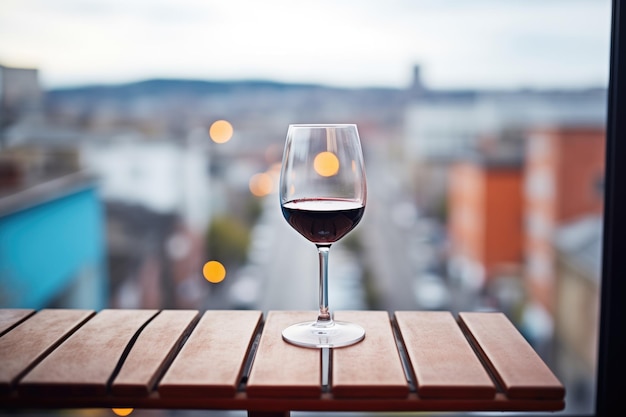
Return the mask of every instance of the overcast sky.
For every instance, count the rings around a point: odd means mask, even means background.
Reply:
[[[310,82],[344,86],[378,86],[405,87],[410,83],[413,65],[420,64],[427,85],[438,88],[471,87],[575,87],[607,84],[608,72],[611,0],[249,0],[0,0],[0,65],[40,68],[42,84],[47,87],[134,81],[153,77],[209,79],[266,79],[290,82]]]

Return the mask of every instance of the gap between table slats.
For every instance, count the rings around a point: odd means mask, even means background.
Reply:
[[[535,351],[503,313],[465,312],[459,314],[459,323],[465,331],[488,367],[501,386],[505,389],[507,397],[514,399],[563,399],[565,394],[564,387]]]
[[[156,382],[171,362],[176,353],[197,322],[200,315],[197,310],[163,310],[146,324],[132,345],[117,374],[112,377],[111,394],[118,396],[147,396],[154,389]]]
[[[418,394],[422,398],[439,398],[460,399],[464,398],[483,399],[495,398],[496,388],[490,377],[466,339],[451,313],[442,311],[400,311],[395,313],[395,319],[400,332],[403,344],[410,363],[410,368],[415,376],[415,382]]]
[[[158,310],[103,310],[82,326],[62,344],[47,356],[18,382],[18,391],[20,395],[37,395],[106,396],[110,379],[118,368],[130,343],[142,327],[157,314]]]
[[[318,398],[321,394],[321,354],[320,349],[312,349],[295,346],[283,341],[282,336],[282,330],[292,324],[304,321],[315,320],[317,312],[312,311],[269,311],[267,315],[246,388],[248,397],[253,398],[263,397],[274,398]]]
[[[343,348],[332,349],[332,392],[335,398],[405,398],[409,392],[409,388],[392,328],[389,313],[385,311],[340,311],[335,314],[334,319],[344,321],[353,322],[362,326],[366,331],[364,340],[355,345]]]
[[[0,309],[0,337],[6,333],[14,327],[35,313],[35,310],[31,309]]]
[[[262,333],[257,336],[263,319],[260,312],[238,311],[208,311],[198,320],[198,311],[105,310],[64,332],[50,349],[42,348],[44,353],[30,353],[42,361],[18,383],[19,394],[25,399],[36,394],[49,398],[61,394],[95,399],[109,397],[107,388],[110,383],[113,396],[134,396],[146,398],[156,381],[160,396],[165,400],[182,396],[191,400],[213,395],[228,396],[235,393],[244,367],[251,359],[250,348],[259,336],[256,359],[252,363],[246,386],[248,398],[321,399],[321,350],[295,347],[282,341],[281,332],[286,325],[314,318],[316,312],[269,312]],[[458,324],[449,312],[396,312],[395,319],[399,340],[394,341],[388,312],[337,312],[335,319],[358,322],[366,328],[366,338],[355,346],[332,350],[332,397],[337,398],[402,398],[409,388],[399,357],[404,353],[409,359],[409,368],[416,377],[419,399],[496,399],[479,392],[477,397],[468,395],[467,387],[460,388],[449,381],[439,387],[433,379],[423,377],[427,369],[459,372],[469,364],[440,361],[436,349],[456,349],[457,337],[448,338],[457,331],[467,348],[472,350],[463,331],[506,390],[507,399],[562,400],[564,393],[563,387],[529,345],[520,351],[525,341],[504,315],[493,313],[460,313]],[[194,368],[195,359],[211,357],[210,369],[223,362],[231,373],[219,382],[209,381],[183,381],[175,375],[178,366],[186,377]],[[525,383],[519,371],[507,369],[507,361],[520,363],[523,371],[528,360],[539,361],[531,366],[540,371],[542,382]],[[27,318],[22,317],[0,340],[0,348],[6,338],[36,318],[47,310],[43,310]],[[387,374],[388,370],[375,361],[395,356],[400,367]],[[382,382],[382,392],[374,393],[368,378],[379,373],[383,375],[376,382]],[[245,335],[233,342],[243,353],[219,342],[235,335]],[[40,324],[33,334],[38,337],[49,336],[48,326]],[[196,352],[187,355],[187,365],[174,365],[185,349]],[[99,376],[95,385],[88,379],[105,368],[109,371]],[[65,366],[77,361],[81,364],[67,374]],[[360,377],[358,366],[374,366]],[[238,358],[234,365],[228,365],[220,355],[227,359]],[[225,351],[216,354],[211,350],[217,346]],[[32,340],[33,335],[27,334],[18,338]],[[398,354],[396,342],[405,349]],[[224,321],[223,317],[233,317],[234,322]],[[6,310],[0,310],[0,325],[4,314]],[[353,357],[357,348],[363,351]],[[472,357],[480,363],[473,350]],[[457,360],[458,352],[451,355]]]
[[[205,312],[185,343],[182,347],[159,383],[157,389],[160,396],[164,398],[173,397],[189,397],[234,396],[238,388],[244,366],[257,331],[262,319],[262,313],[258,311],[234,310],[230,311],[210,310]]]
[[[48,354],[63,342],[65,338],[95,314],[93,310],[44,309],[33,315],[26,314],[12,316],[20,319],[15,322],[18,324],[0,338],[0,358],[2,358],[2,366],[0,366],[0,392],[7,393],[11,391],[19,379],[23,376]]]

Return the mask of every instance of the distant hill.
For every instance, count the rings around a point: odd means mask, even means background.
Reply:
[[[76,87],[51,89],[45,93],[49,99],[73,97],[78,98],[88,97],[92,99],[97,98],[122,98],[134,96],[149,95],[187,94],[192,95],[203,95],[248,90],[246,91],[263,90],[314,89],[337,89],[314,84],[295,84],[261,80],[223,81],[213,81],[182,79],[153,79],[137,82],[109,85],[88,85]]]
[[[368,94],[386,94],[394,97],[406,90],[394,88],[376,87],[350,88],[332,87],[321,84],[303,83],[289,83],[265,80],[245,80],[217,81],[190,79],[151,79],[142,81],[119,84],[89,85],[73,87],[51,89],[45,92],[47,100],[54,102],[58,100],[73,99],[95,101],[103,99],[125,99],[143,96],[164,96],[173,95],[204,96],[212,94],[243,93],[253,93],[258,91],[271,92],[302,90],[342,91],[361,92]],[[499,94],[504,93],[552,95],[593,94],[606,94],[606,87],[582,87],[577,89],[527,89],[523,88],[510,90],[470,89],[435,90],[427,89],[422,92],[422,97],[426,96],[431,99],[436,98],[467,98],[472,99],[481,94]]]

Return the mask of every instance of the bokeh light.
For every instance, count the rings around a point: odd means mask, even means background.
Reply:
[[[259,173],[252,176],[249,182],[249,188],[252,194],[258,197],[262,197],[268,195],[273,191],[274,187],[274,180],[273,176],[268,173]]]
[[[316,172],[320,175],[325,177],[329,177],[337,174],[339,167],[339,161],[337,157],[334,153],[327,151],[319,153],[314,160],[314,168]]]
[[[213,142],[221,144],[229,141],[232,137],[234,131],[232,125],[228,121],[224,120],[216,120],[211,126],[209,132],[210,137]]]
[[[226,276],[226,269],[220,262],[212,260],[204,264],[203,269],[203,275],[208,282],[215,283],[219,283],[223,281]]]
[[[124,417],[127,416],[132,413],[134,409],[132,408],[112,408],[113,413],[117,415],[118,416]]]

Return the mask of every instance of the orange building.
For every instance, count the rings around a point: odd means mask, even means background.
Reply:
[[[488,280],[498,273],[499,268],[511,265],[520,265],[523,259],[522,218],[522,170],[520,161],[502,160],[485,158],[460,162],[451,167],[448,199],[449,205],[449,221],[448,225],[453,244],[453,258],[462,259],[466,265],[473,265],[483,272],[483,279]]]
[[[526,281],[530,295],[550,312],[554,314],[556,290],[554,236],[556,229],[560,226],[574,222],[590,215],[602,215],[604,197],[603,193],[605,165],[605,130],[600,128],[569,127],[565,128],[536,130],[529,134],[526,141],[524,196],[525,229]]]
[[[488,157],[458,162],[450,168],[448,195],[449,213],[448,225],[452,244],[451,259],[476,275],[479,270],[483,281],[496,277],[501,268],[513,266],[523,267],[526,286],[531,299],[543,306],[547,312],[554,314],[556,283],[555,271],[556,259],[554,240],[557,228],[591,215],[601,215],[603,208],[603,194],[605,146],[605,132],[603,128],[581,127],[560,128],[535,130],[527,134],[524,140],[525,148],[519,152],[519,162]]]

